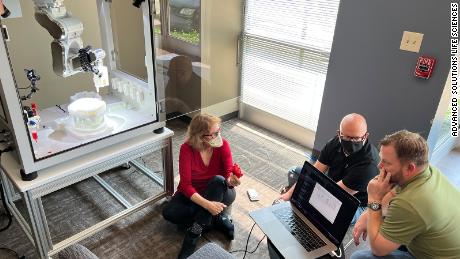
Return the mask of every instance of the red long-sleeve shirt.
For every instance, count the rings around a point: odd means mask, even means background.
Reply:
[[[197,192],[201,195],[203,195],[208,182],[216,175],[222,175],[226,179],[231,175],[233,163],[229,143],[223,138],[223,145],[217,148],[213,148],[213,152],[208,166],[205,166],[199,151],[191,147],[187,142],[181,145],[179,157],[179,169],[180,179],[177,191],[182,193],[186,196],[190,198],[193,194]]]

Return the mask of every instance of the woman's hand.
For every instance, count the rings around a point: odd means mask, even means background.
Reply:
[[[206,207],[206,211],[207,210],[214,216],[215,216],[222,212],[224,208],[228,207],[224,204],[220,202],[214,201],[209,201]]]
[[[229,186],[231,186],[235,187],[239,185],[240,185],[241,182],[240,181],[236,175],[232,174],[231,175],[231,176],[227,178],[227,182]]]

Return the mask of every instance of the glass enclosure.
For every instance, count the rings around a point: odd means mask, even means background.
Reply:
[[[149,15],[151,11],[146,1],[139,9],[132,5],[132,1],[120,0],[104,1],[100,0],[56,1],[54,7],[39,4],[45,1],[20,0],[22,16],[1,21],[8,27],[9,39],[6,45],[22,111],[9,111],[23,113],[25,127],[27,128],[35,160],[39,160],[124,132],[158,121],[157,98],[153,72],[153,43],[152,39],[153,25]]]
[[[45,158],[57,159],[58,155],[79,152],[67,152],[87,145],[92,148],[102,139],[106,145],[113,140],[133,134],[144,129],[143,125],[162,125],[164,119],[180,118],[187,121],[200,111],[220,116],[229,115],[236,116],[239,106],[239,56],[238,48],[241,29],[242,1],[206,0],[154,0],[141,2],[141,8],[133,7],[133,1],[117,0],[108,1],[100,0],[58,1],[48,0],[19,0],[20,11],[14,17],[0,20],[8,29],[9,41],[5,41],[9,61],[0,59],[0,64],[11,64],[13,79],[2,73],[2,81],[9,80],[3,87],[17,91],[21,108],[11,109],[10,101],[6,102],[8,114],[16,114],[14,124],[22,116],[29,139],[19,146],[23,147],[29,145],[33,151],[34,163],[42,163],[33,168],[45,168]],[[16,95],[10,91],[7,96]],[[52,2],[60,8],[53,7]]]

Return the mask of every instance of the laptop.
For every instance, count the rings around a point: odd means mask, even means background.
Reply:
[[[327,254],[338,249],[343,240],[348,228],[359,205],[358,199],[348,193],[338,186],[335,182],[306,161],[303,167],[292,196],[289,202],[284,202],[254,211],[249,214],[255,222],[271,241],[284,258],[316,258]]]

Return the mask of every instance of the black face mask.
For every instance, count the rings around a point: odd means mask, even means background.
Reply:
[[[364,144],[363,141],[356,142],[354,141],[344,140],[340,139],[340,142],[343,150],[346,155],[350,155],[361,150]]]

